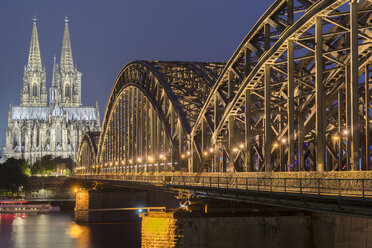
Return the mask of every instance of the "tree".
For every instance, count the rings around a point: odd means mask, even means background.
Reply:
[[[0,188],[5,189],[7,193],[8,191],[15,193],[19,191],[20,187],[24,187],[27,186],[27,174],[26,174],[29,169],[25,160],[21,159],[9,158],[5,163],[1,164],[0,165]]]
[[[31,174],[35,175],[38,174],[44,175],[48,175],[55,171],[56,167],[56,164],[51,155],[48,155],[44,156],[39,160],[34,163],[31,168]]]

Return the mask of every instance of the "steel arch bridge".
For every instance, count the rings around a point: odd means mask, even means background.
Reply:
[[[371,65],[372,29],[372,1],[344,0],[276,0],[247,35],[227,63],[136,61],[130,63],[123,68],[116,80],[109,99],[98,144],[94,162],[88,166],[78,162],[78,172],[97,173],[117,173],[171,171],[200,172],[281,171],[370,170],[371,130]],[[79,159],[84,150],[79,149]]]

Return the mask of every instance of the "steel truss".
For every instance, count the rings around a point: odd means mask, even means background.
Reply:
[[[201,150],[214,150],[214,164],[208,168],[193,168],[193,171],[205,170],[212,171],[240,171],[349,170],[369,169],[369,121],[370,100],[369,71],[371,44],[371,1],[360,2],[343,0],[304,1],[287,0],[275,1],[243,41],[228,63],[215,85],[191,133],[192,140],[201,137],[206,140]],[[214,126],[207,126],[206,134],[203,134],[203,126],[210,121]],[[359,82],[365,73],[365,83]]]
[[[102,172],[128,172],[172,170],[186,170],[190,172],[248,171],[369,170],[371,141],[370,134],[371,91],[370,78],[372,35],[371,1],[343,0],[276,0],[247,35],[226,65],[214,63],[203,63],[136,61],[128,64],[118,76],[111,94],[104,119],[96,161]]]
[[[195,122],[213,84],[224,67],[223,63],[161,62],[157,61],[134,61],[125,66],[119,75],[114,85],[104,119],[97,157],[95,172],[107,173],[120,172],[151,172],[162,171],[187,170],[187,163],[183,162],[180,153],[186,149],[192,126]]]
[[[100,133],[101,132],[87,132],[83,134],[79,147],[78,151],[77,162],[78,165],[77,169],[79,173],[86,173],[95,171],[96,167],[97,145],[99,141]]]

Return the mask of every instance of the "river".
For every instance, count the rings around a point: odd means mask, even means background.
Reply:
[[[117,223],[99,224],[79,225],[74,222],[74,212],[59,212],[61,213],[41,214],[0,214],[0,248],[81,248],[106,248],[110,247],[137,248],[141,246],[141,222],[131,223]]]

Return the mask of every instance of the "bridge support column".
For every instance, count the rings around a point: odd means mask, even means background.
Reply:
[[[235,154],[234,147],[235,143],[234,130],[234,116],[229,116],[228,124],[229,142],[228,140],[229,146],[229,166],[230,172],[234,172],[235,171],[234,160]]]
[[[350,65],[346,65],[348,66],[345,66],[345,94],[346,100],[345,98],[346,106],[346,125],[344,133],[345,136],[346,134],[346,152],[345,157],[346,155],[346,170],[350,170],[351,158],[351,88]]]
[[[343,153],[343,149],[342,130],[342,106],[341,101],[342,103],[342,92],[340,88],[338,91],[338,133],[339,139],[337,143],[338,143],[338,149],[337,170],[341,170],[342,169]]]
[[[220,158],[219,150],[220,148],[216,141],[215,142],[215,143],[210,145],[214,146],[214,154],[213,169],[212,171],[214,172],[219,171],[220,166],[219,165],[219,156]],[[217,96],[216,96],[214,100],[214,131],[217,130],[218,124],[220,119],[219,114],[219,100]]]
[[[273,167],[271,161],[271,150],[272,144],[271,133],[271,114],[270,97],[271,99],[270,90],[270,85],[271,69],[270,65],[266,64],[265,67],[264,84],[264,88],[265,94],[264,92],[265,108],[265,119],[264,130],[265,128],[264,137],[264,152],[265,170],[268,171],[272,171]]]
[[[157,164],[157,172],[159,172],[161,171],[160,160],[159,156],[161,152],[161,122],[159,118],[157,116],[157,127],[156,144],[156,150],[154,156],[155,163]]]
[[[124,107],[123,105],[124,111],[124,118],[123,116],[124,121],[123,125],[124,139],[124,145],[123,150],[124,148],[124,171],[126,174],[127,170],[127,167],[129,163],[128,154],[128,132],[127,134],[128,128],[128,118],[127,120],[128,115],[127,98],[127,94],[124,94]]]
[[[323,62],[323,21],[322,17],[316,17],[316,32],[315,36],[316,42],[315,52],[316,74],[315,82],[316,98],[316,144],[316,171],[324,171],[325,165],[325,147],[326,143],[325,123],[325,108],[324,97],[323,74],[324,65]]]
[[[351,170],[359,170],[359,145],[360,147],[359,138],[359,117],[358,113],[359,109],[359,104],[358,71],[358,4],[359,0],[351,0],[350,9],[350,38],[351,60],[351,121],[351,127],[352,143],[351,150],[352,155],[351,158]]]
[[[187,153],[187,151],[185,151],[185,135],[183,130],[182,125],[180,120],[178,120],[177,127],[179,138],[178,155],[179,155],[182,153]],[[187,160],[185,159],[179,159],[178,169],[181,171],[183,171],[187,170]]]
[[[365,124],[365,163],[363,167],[364,170],[369,170],[369,154],[370,140],[369,142],[370,130],[369,132],[370,124],[369,124],[371,117],[370,119],[369,113],[371,108],[370,107],[370,102],[369,83],[369,65],[366,65],[365,68],[365,117],[366,115]]]
[[[294,79],[294,69],[295,71],[294,64],[294,45],[292,40],[288,40],[288,53],[287,57],[288,61],[288,67],[287,71],[288,75],[287,74],[288,80],[288,96],[287,107],[288,129],[288,163],[289,169],[290,171],[294,171],[294,158],[295,154],[294,133]]]
[[[149,157],[152,159],[147,158],[148,164],[152,165],[151,166],[150,172],[155,172],[155,164],[153,156],[154,156],[156,143],[156,114],[154,108],[151,108],[150,125],[150,133],[151,137],[150,138],[151,144]]]
[[[251,110],[251,94],[250,90],[246,90],[245,95],[245,165],[246,171],[252,171],[253,169],[252,163],[251,144],[252,139],[251,136],[251,118],[250,114]]]

